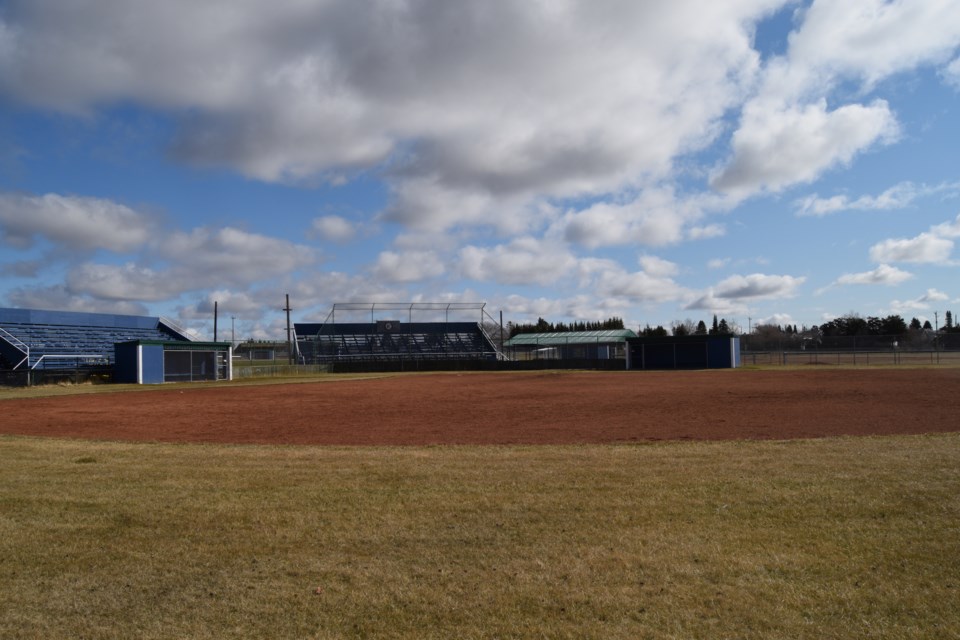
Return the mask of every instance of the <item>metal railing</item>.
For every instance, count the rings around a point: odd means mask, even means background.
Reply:
[[[30,347],[15,336],[4,329],[0,327],[0,337],[2,337],[15,348],[22,353],[25,357],[13,366],[13,370],[16,370],[27,361],[29,367]]]

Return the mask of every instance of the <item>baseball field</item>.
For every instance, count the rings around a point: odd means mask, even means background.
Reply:
[[[77,389],[0,393],[0,637],[19,638],[266,638],[960,638],[960,369],[811,369],[738,371],[412,375],[260,385],[223,384],[150,388]]]

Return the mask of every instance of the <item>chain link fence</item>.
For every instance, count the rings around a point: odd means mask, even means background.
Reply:
[[[815,336],[800,334],[773,337],[760,335],[741,335],[741,362],[745,365],[850,365],[854,366],[885,365],[960,365],[960,333],[939,333],[922,331],[898,336]]]

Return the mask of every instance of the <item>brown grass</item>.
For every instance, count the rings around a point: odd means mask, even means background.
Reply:
[[[950,435],[781,442],[559,447],[298,448],[95,443],[2,437],[0,443],[0,637],[9,638],[364,638],[960,638],[960,435]]]

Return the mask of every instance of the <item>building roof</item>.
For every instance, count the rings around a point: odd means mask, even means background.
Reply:
[[[505,342],[505,346],[513,347],[518,346],[556,345],[577,344],[595,344],[624,342],[629,338],[634,338],[638,335],[632,330],[628,329],[618,330],[599,330],[593,331],[571,332],[526,333],[516,335]]]

